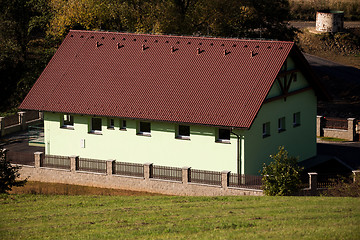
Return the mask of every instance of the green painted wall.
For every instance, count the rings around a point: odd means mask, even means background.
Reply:
[[[136,135],[136,126],[138,121],[127,119],[127,131],[119,130],[120,119],[115,119],[115,126],[114,130],[107,129],[107,118],[102,117],[102,135],[87,133],[91,122],[91,116],[86,116],[74,115],[74,130],[60,128],[60,120],[63,114],[46,112],[44,115],[45,123],[45,133],[46,149],[46,154],[70,156],[71,155],[78,155],[82,157],[100,159],[115,159],[119,161],[141,163],[151,162],[157,165],[181,167],[188,166],[197,169],[220,171],[225,170],[236,172],[237,168],[236,157],[236,148],[237,140],[235,136],[232,136],[230,144],[215,142],[215,136],[216,128],[196,125],[191,126],[191,133],[190,140],[175,139],[175,130],[177,125],[172,123],[154,122],[151,123],[151,137]],[[81,139],[85,139],[85,148],[81,148]]]
[[[316,96],[312,90],[288,97],[286,101],[282,99],[264,104],[258,114],[253,124],[245,137],[245,164],[246,174],[259,174],[259,169],[262,169],[262,163],[270,163],[269,155],[277,153],[279,146],[283,145],[291,156],[299,156],[299,161],[307,159],[316,155]],[[263,138],[262,133],[262,125],[266,122],[270,122],[270,136]],[[278,132],[278,119],[285,116],[285,124],[286,130],[282,132]],[[293,127],[293,113],[300,112],[300,126]]]
[[[282,99],[270,102],[263,105],[249,130],[233,130],[240,136],[240,140],[232,133],[230,144],[215,142],[217,128],[205,126],[192,125],[190,140],[175,139],[176,124],[172,123],[156,122],[151,122],[151,137],[136,135],[139,121],[127,119],[127,131],[120,130],[120,119],[115,119],[115,129],[107,129],[108,118],[102,116],[102,128],[101,135],[89,133],[91,122],[91,116],[74,115],[74,130],[61,128],[60,124],[63,114],[46,112],[44,115],[46,154],[69,156],[70,155],[79,155],[80,157],[100,159],[114,159],[118,161],[140,163],[150,162],[158,165],[180,167],[188,166],[197,169],[218,171],[227,170],[238,173],[238,154],[241,159],[241,173],[258,175],[263,163],[270,161],[269,155],[276,153],[280,145],[284,145],[291,156],[299,156],[300,161],[316,155],[316,98],[314,91],[310,90],[299,94],[288,97],[286,101]],[[297,80],[291,84],[290,92],[308,86],[307,82],[301,73],[297,73]],[[262,138],[262,124],[270,121],[270,137]],[[300,112],[301,118],[301,125],[294,128],[292,124],[294,112]],[[269,93],[269,97],[277,96],[282,93],[276,81]],[[285,117],[286,131],[278,132],[277,126],[279,117]],[[289,70],[295,67],[293,60],[288,59],[287,65]],[[81,146],[84,141],[85,147]]]
[[[287,97],[286,101],[282,99],[264,104],[261,108],[253,124],[247,133],[245,139],[245,163],[246,174],[259,174],[259,169],[262,169],[262,163],[268,163],[272,160],[268,157],[272,154],[276,154],[279,146],[284,146],[291,156],[299,157],[299,161],[305,160],[316,155],[316,115],[317,99],[313,90],[309,90],[298,94]],[[310,86],[301,72],[298,71],[296,81],[291,83],[289,91],[290,92]],[[269,93],[267,98],[279,96],[281,92],[279,84],[275,81]],[[262,133],[263,123],[270,122],[270,137],[263,138]],[[278,133],[278,119],[285,116],[285,124],[286,130]],[[293,127],[293,114],[300,111],[300,126]],[[296,67],[293,61],[289,58],[287,62],[288,71]]]

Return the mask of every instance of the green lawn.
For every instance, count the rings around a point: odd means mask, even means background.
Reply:
[[[301,197],[185,197],[163,196],[75,196],[53,195],[0,195],[0,239],[270,239],[360,239],[360,198]]]

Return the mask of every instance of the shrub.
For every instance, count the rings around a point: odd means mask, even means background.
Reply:
[[[360,181],[354,182],[353,182],[351,178],[342,178],[337,180],[335,185],[329,188],[323,192],[324,197],[325,196],[342,197],[360,197]]]
[[[2,193],[6,193],[11,190],[13,186],[24,186],[27,181],[27,179],[23,180],[15,180],[20,177],[20,173],[18,172],[21,167],[19,166],[12,166],[10,162],[10,161],[7,160],[6,155],[6,151],[2,149],[0,149],[0,194]]]
[[[288,152],[285,150],[283,146],[279,146],[279,152],[275,155],[269,155],[274,160],[268,165],[264,164],[262,172],[263,189],[266,195],[275,196],[281,196],[292,195],[297,192],[300,188],[301,181],[300,178],[300,173],[303,169],[297,165],[297,158],[288,156]]]

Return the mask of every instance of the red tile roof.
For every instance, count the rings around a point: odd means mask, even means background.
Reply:
[[[21,105],[20,109],[28,109],[46,111],[140,119],[243,128],[249,128],[262,104],[284,62],[294,46],[294,42],[188,37],[83,31],[70,31],[54,56]]]

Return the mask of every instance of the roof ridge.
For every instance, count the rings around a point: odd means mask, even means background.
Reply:
[[[295,42],[293,41],[286,41],[273,39],[243,38],[230,37],[210,36],[200,36],[182,35],[160,34],[144,33],[118,32],[104,31],[76,30],[70,30],[69,33],[70,35],[70,32],[77,32],[81,33],[82,32],[100,34],[112,34],[127,35],[146,36],[167,38],[173,38],[178,39],[176,38],[191,39],[212,40],[216,40],[235,41],[239,41],[258,42],[279,42],[283,43],[292,44]]]

